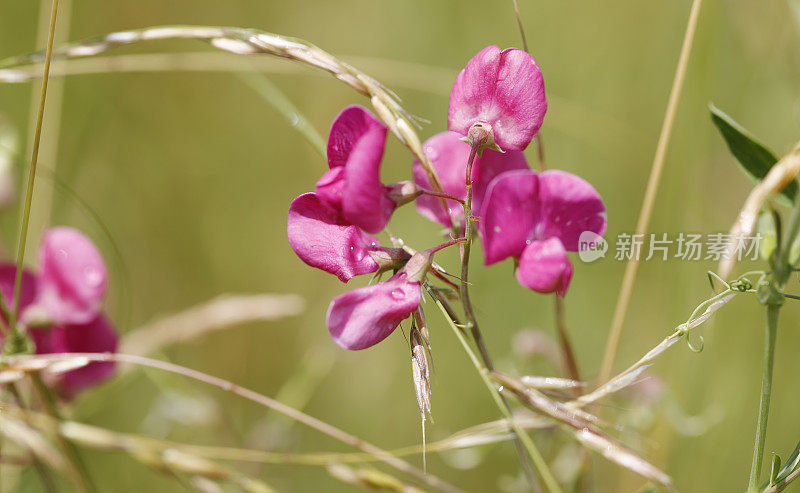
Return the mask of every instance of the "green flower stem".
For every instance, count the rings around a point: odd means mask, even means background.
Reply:
[[[36,173],[43,121],[53,47],[59,0],[53,0],[52,5],[43,74],[41,92],[36,125],[24,207],[22,213],[17,249],[18,249],[16,265],[17,267],[14,285],[14,292],[9,324],[12,333],[6,342],[14,353],[22,346],[26,336],[25,332],[17,323],[19,309],[22,278],[28,230]]]
[[[767,324],[765,334],[765,346],[760,403],[755,441],[755,445],[747,492],[752,493],[757,492],[762,465],[772,387],[772,381],[778,317],[781,305],[770,304],[767,310]]]
[[[498,392],[487,373],[494,370],[493,362],[479,328],[469,296],[469,261],[474,232],[474,217],[472,213],[472,205],[473,187],[471,177],[474,160],[483,141],[472,142],[471,149],[466,169],[466,198],[464,202],[465,232],[465,241],[463,245],[461,267],[461,282],[459,293],[463,308],[472,337],[481,357],[483,364],[478,361],[459,330],[455,328],[458,334],[486,385],[491,390],[491,394],[501,411],[508,419],[514,434],[514,443],[521,466],[531,486],[535,490],[537,486],[537,482],[530,465],[529,456],[545,482],[549,490],[553,492],[561,491],[546,463],[527,434],[522,431],[516,423],[511,412],[510,406],[506,398]]]
[[[490,393],[496,405],[506,419],[515,436],[521,442],[537,469],[549,491],[553,493],[561,493],[562,490],[552,473],[544,458],[528,434],[517,423],[512,414],[507,402],[490,378],[489,370],[481,362],[469,344],[466,338],[442,304],[437,294],[429,289],[429,293],[440,310],[460,342]]]

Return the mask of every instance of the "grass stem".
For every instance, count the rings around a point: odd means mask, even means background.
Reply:
[[[702,0],[693,1],[671,90],[646,189],[636,228],[636,234],[643,234],[647,231],[658,189],[678,105],[681,95],[697,25]],[[627,262],[616,306],[599,376],[599,382],[606,382],[611,375],[623,328],[639,264],[638,256],[634,255]]]
[[[769,304],[767,308],[767,323],[765,333],[765,341],[760,402],[753,457],[748,485],[748,493],[754,493],[758,491],[759,480],[761,473],[771,396],[773,371],[778,319],[780,305]]]

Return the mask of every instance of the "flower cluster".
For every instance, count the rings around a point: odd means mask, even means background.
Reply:
[[[53,227],[44,232],[38,252],[39,271],[35,273],[25,270],[22,274],[18,322],[26,327],[34,343],[36,354],[88,352],[113,352],[117,350],[118,338],[112,323],[102,314],[102,305],[108,283],[107,269],[99,251],[89,238],[77,230],[67,227]],[[96,384],[110,376],[114,369],[114,362],[92,362],[86,366],[59,374],[52,382],[63,397],[70,398],[81,390]],[[13,300],[16,265],[4,262],[0,267],[0,291],[5,300]]]
[[[337,116],[330,130],[327,152],[329,169],[317,182],[315,191],[298,196],[290,205],[287,221],[287,234],[291,247],[304,262],[337,276],[343,283],[360,274],[394,271],[389,280],[348,291],[332,300],[327,315],[327,326],[334,340],[345,349],[361,350],[382,341],[413,313],[419,313],[422,288],[436,248],[410,256],[401,249],[383,247],[373,235],[384,229],[396,207],[414,200],[419,213],[455,232],[463,231],[468,223],[464,208],[470,204],[469,219],[476,219],[487,266],[512,256],[517,262],[516,276],[520,284],[537,292],[565,294],[574,270],[565,252],[577,250],[579,234],[587,230],[601,235],[605,229],[605,207],[599,195],[586,181],[570,173],[555,170],[538,173],[531,170],[523,152],[540,129],[547,107],[542,74],[534,59],[526,51],[489,46],[480,51],[457,76],[449,99],[448,130],[433,136],[423,144],[423,150],[439,177],[443,190],[437,193],[430,192],[431,183],[420,161],[413,162],[413,181],[384,185],[380,179],[380,167],[388,128],[362,106],[348,106]]]

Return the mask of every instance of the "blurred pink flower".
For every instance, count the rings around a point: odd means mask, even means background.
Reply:
[[[419,307],[421,299],[421,283],[431,263],[431,255],[425,252],[421,252],[414,255],[403,268],[387,281],[355,289],[338,296],[332,300],[327,313],[327,325],[330,333],[336,343],[344,349],[357,350],[368,348],[382,341],[396,329],[402,320],[406,319]]]
[[[547,107],[542,74],[535,60],[525,51],[514,48],[502,50],[493,45],[483,49],[471,59],[457,77],[450,95],[448,115],[448,129],[466,137],[472,125],[480,124],[491,129],[496,144],[503,150],[524,150],[541,127]]]
[[[559,170],[549,170],[540,174],[530,170],[505,172],[497,176],[490,185],[483,205],[482,220],[479,224],[484,247],[486,266],[512,256],[518,260],[517,279],[524,286],[541,293],[555,292],[564,297],[574,270],[565,252],[577,251],[580,234],[586,230],[602,236],[606,226],[605,207],[600,196],[590,184],[578,176]]]
[[[338,210],[323,200],[315,193],[307,193],[298,197],[291,203],[287,218],[287,234],[292,250],[307,264],[335,275],[343,282],[347,282],[354,276],[379,271],[385,261],[390,261],[392,257],[407,258],[401,250],[381,247],[377,239],[346,221]]]
[[[112,325],[103,315],[99,315],[89,323],[78,325],[61,325],[44,328],[36,328],[30,330],[38,354],[63,353],[93,353],[116,352],[118,345],[118,337]],[[80,391],[97,384],[111,376],[115,369],[115,362],[92,362],[87,365],[61,374],[55,379],[56,386],[61,396],[68,399],[72,398]]]
[[[37,354],[89,352],[113,352],[117,350],[118,338],[112,325],[101,313],[100,303],[107,284],[105,263],[91,240],[73,228],[57,227],[46,231],[40,245],[41,271],[36,275],[27,270],[23,272],[20,296],[20,322],[28,325],[28,331],[34,342]],[[107,378],[113,373],[115,362],[93,362],[83,367],[60,374],[53,380],[60,394],[66,398],[71,398],[78,392]],[[16,268],[15,264],[0,264],[0,292],[9,305],[13,297]],[[101,282],[96,281],[95,274],[101,275]]]
[[[319,197],[341,212],[344,220],[370,233],[376,233],[382,230],[387,224],[396,204],[389,195],[389,190],[380,180],[380,164],[383,156],[387,130],[386,126],[362,106],[354,105],[346,108],[337,116],[332,125],[329,135],[327,149],[329,169],[317,182],[316,191]]]
[[[423,150],[432,163],[441,181],[444,192],[462,199],[466,199],[466,168],[471,146],[461,140],[460,135],[454,132],[446,131],[432,136],[423,145]],[[476,156],[472,170],[473,192],[472,210],[475,215],[479,215],[488,185],[495,176],[506,171],[530,168],[522,151],[509,151],[504,154],[487,148],[480,157]],[[447,199],[448,208],[446,212],[440,198],[422,194],[416,201],[417,210],[424,216],[447,227],[451,226],[451,219],[463,224],[463,208],[455,201]],[[430,183],[426,174],[419,161],[415,161],[413,167],[414,180],[418,186],[430,190]]]
[[[90,322],[96,318],[101,311],[103,299],[107,288],[107,270],[100,252],[90,239],[78,230],[67,227],[52,227],[44,233],[39,248],[39,286],[37,303],[45,309],[52,320],[60,324],[82,324]]]

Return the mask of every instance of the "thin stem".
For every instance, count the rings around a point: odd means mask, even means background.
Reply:
[[[422,188],[418,188],[418,192],[423,195],[427,195],[439,198],[456,201],[464,207],[465,201],[460,198],[450,194],[443,192],[439,192]]]
[[[539,162],[539,168],[540,172],[544,172],[546,169],[546,165],[545,152],[543,140],[543,136],[541,132],[538,132],[535,139],[537,146],[537,154]]]
[[[426,250],[427,253],[432,254],[454,245],[461,243],[463,243],[467,241],[465,237],[460,237],[462,238],[457,238],[441,244],[431,248],[431,249]]]
[[[36,453],[31,453],[32,460],[37,472],[40,477],[45,488],[49,492],[56,491],[52,479],[48,470]],[[20,409],[24,409],[25,405],[21,393],[18,388],[17,385],[12,383],[8,388],[10,392],[16,401],[17,405]],[[77,477],[77,472],[76,475],[76,484],[79,485]],[[2,489],[2,484],[0,484],[0,489]]]
[[[796,200],[793,206],[788,224],[782,236],[778,251],[779,258],[776,263],[775,274],[776,281],[779,286],[783,286],[788,279],[791,273],[791,257],[792,245],[800,230],[800,200]]]
[[[431,486],[440,490],[454,493],[463,491],[433,475],[425,473],[407,462],[374,445],[305,413],[254,391],[237,385],[230,381],[172,363],[135,355],[116,353],[58,353],[43,355],[22,355],[8,358],[9,365],[13,367],[15,360],[23,361],[27,359],[34,359],[40,361],[59,361],[83,358],[90,361],[129,363],[152,368],[176,374],[208,384],[268,408],[285,416],[366,453],[374,455],[379,460],[401,472],[411,475]]]
[[[19,234],[17,258],[16,262],[17,268],[15,278],[13,304],[10,323],[13,333],[9,340],[17,343],[24,335],[17,323],[19,308],[23,269],[29,222],[39,151],[46,98],[53,47],[59,0],[53,0],[52,5],[42,82],[42,86],[31,160],[25,202],[23,209]]]
[[[462,250],[461,273],[461,284],[459,292],[464,312],[471,330],[472,337],[477,347],[486,369],[490,372],[494,370],[493,362],[479,328],[469,296],[469,284],[468,280],[470,252],[473,238],[474,218],[472,211],[472,198],[473,194],[472,173],[473,164],[478,150],[485,140],[473,140],[465,172],[466,188],[466,199],[464,203],[465,231],[465,242]],[[512,424],[512,430],[515,436],[514,443],[521,466],[531,486],[535,491],[538,486],[526,454],[533,460],[546,482],[549,482],[542,472],[542,468],[525,442],[525,438],[518,431],[518,426]],[[493,398],[501,404],[503,413],[508,413],[509,419],[513,422],[509,404],[504,395],[497,393],[496,398],[494,388],[487,376],[482,374],[493,390]]]
[[[748,492],[753,493],[757,492],[762,465],[770,403],[771,393],[778,318],[780,306],[772,304],[767,306],[767,324],[765,332],[765,342],[760,403],[754,450],[748,486]]]
[[[97,490],[86,465],[82,459],[78,450],[73,443],[62,436],[58,435],[59,444],[72,468],[75,470],[75,474],[79,489],[85,492],[93,492]],[[54,397],[50,390],[44,383],[40,374],[36,373],[31,375],[34,390],[42,404],[46,412],[55,420],[61,421],[62,417],[59,411]]]
[[[779,492],[783,490],[792,482],[800,476],[800,468],[796,469],[784,479],[766,489],[763,493],[775,493]]]
[[[700,8],[702,0],[693,0],[680,54],[654,158],[636,228],[636,234],[644,234],[648,227],[671,135],[679,100],[681,96],[690,55],[698,21]],[[611,374],[628,308],[639,264],[638,256],[633,255],[627,262],[622,284],[619,294],[607,343],[599,377],[599,381],[607,381]]]
[[[557,493],[562,491],[542,455],[530,437],[519,425],[513,415],[506,401],[490,378],[490,370],[482,364],[468,343],[464,335],[450,316],[437,295],[429,291],[436,304],[445,316],[448,323],[456,335],[490,393],[496,405],[508,422],[515,435],[521,442],[535,465],[548,489],[552,492]]]
[[[556,324],[564,362],[569,378],[575,381],[580,381],[579,371],[577,365],[576,360],[569,337],[567,330],[564,309],[564,301],[558,294],[554,294],[554,301]],[[579,394],[581,389],[577,388],[574,390]]]
[[[524,49],[527,53],[528,49],[528,46],[521,16],[518,6],[517,0],[512,0],[519,29]]]

